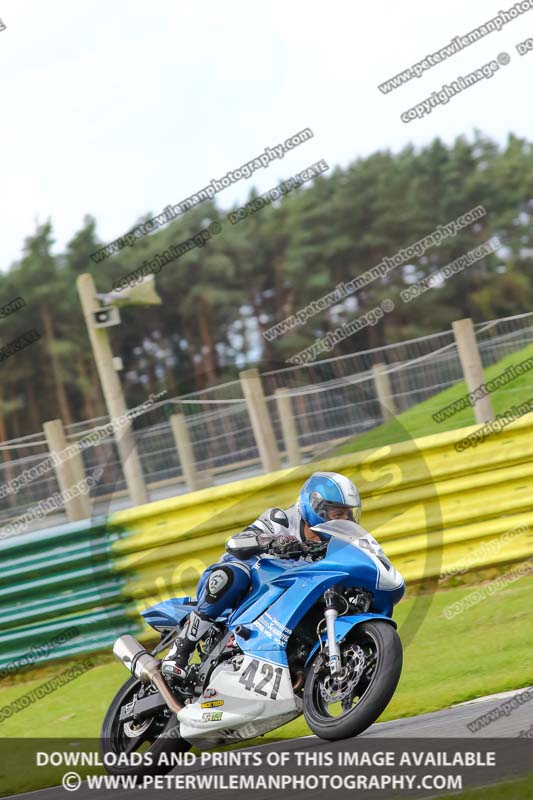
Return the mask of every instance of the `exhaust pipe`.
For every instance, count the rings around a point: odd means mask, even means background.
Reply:
[[[133,636],[126,634],[116,640],[113,647],[113,653],[118,660],[125,665],[128,670],[144,684],[152,683],[159,691],[168,707],[176,714],[184,708],[184,704],[175,698],[163,677],[160,670],[161,662],[150,654]]]
[[[138,678],[145,684],[150,683],[154,674],[160,669],[160,662],[150,655],[134,637],[130,635],[123,635],[116,640],[113,647],[113,652],[116,658],[124,664],[134,676]]]

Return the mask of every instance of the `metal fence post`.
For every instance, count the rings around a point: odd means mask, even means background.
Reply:
[[[55,463],[55,470],[61,493],[69,492],[76,484],[85,479],[85,473],[81,454],[78,452],[64,461]],[[68,445],[64,431],[63,422],[59,419],[45,422],[43,426],[49,449],[50,455],[55,454],[60,457],[62,451],[66,449]],[[74,521],[89,518],[91,513],[91,503],[88,494],[81,492],[77,496],[73,496],[69,499],[64,498],[64,505],[69,521]]]
[[[469,392],[473,392],[484,383],[484,377],[483,368],[473,325],[472,318],[465,318],[452,323],[455,338],[466,384]],[[474,410],[476,422],[482,423],[494,420],[494,414],[489,394],[478,398],[474,397]]]
[[[275,390],[275,394],[279,417],[281,425],[287,458],[288,467],[298,466],[301,462],[301,456],[296,425],[294,417],[290,394],[286,388],[281,387]]]
[[[373,365],[372,369],[377,396],[382,411],[383,419],[388,419],[395,416],[397,412],[393,397],[392,397],[390,381],[388,373],[386,371],[387,364],[380,362]]]
[[[281,469],[281,464],[273,429],[258,370],[254,368],[240,372],[241,384],[251,423],[264,471],[269,472]]]

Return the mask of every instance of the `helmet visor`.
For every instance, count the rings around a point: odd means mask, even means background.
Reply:
[[[312,508],[319,517],[325,521],[337,519],[347,519],[359,523],[361,516],[361,506],[353,506],[325,501],[318,493],[313,493],[310,498]],[[347,509],[347,515],[344,515]]]

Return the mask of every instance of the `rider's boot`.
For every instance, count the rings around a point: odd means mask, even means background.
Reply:
[[[207,632],[213,623],[213,620],[204,616],[200,616],[196,611],[192,611],[183,629],[178,636],[169,652],[162,662],[162,672],[179,680],[183,680],[186,676],[189,659],[198,642]]]

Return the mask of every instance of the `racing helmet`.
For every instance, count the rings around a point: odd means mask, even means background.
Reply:
[[[327,512],[329,507],[346,507],[350,509],[348,516],[351,521],[360,522],[362,506],[359,493],[353,482],[341,474],[332,472],[316,472],[311,475],[303,486],[300,493],[298,506],[301,517],[311,527],[328,520]],[[330,535],[316,531],[323,541],[329,540]]]

